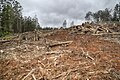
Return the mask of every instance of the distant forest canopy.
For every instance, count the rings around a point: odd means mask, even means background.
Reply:
[[[117,3],[113,9],[109,9],[107,8],[104,10],[100,10],[96,12],[92,12],[90,11],[87,13],[86,14],[85,18],[87,21],[100,22],[105,22],[109,21],[116,22],[120,22],[120,1],[118,4]]]
[[[19,2],[16,0],[0,0],[0,37],[5,35],[9,33],[20,33],[30,31],[34,31],[32,30],[40,28],[40,26],[38,22],[38,18],[36,16],[33,18],[29,16],[30,17],[23,17],[22,12],[23,9]]]

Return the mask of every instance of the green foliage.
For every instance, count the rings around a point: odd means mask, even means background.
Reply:
[[[32,31],[36,29],[40,29],[40,26],[36,17],[35,18],[31,18],[30,16],[28,17],[24,17],[22,21],[22,29],[21,27],[22,31],[23,32]]]
[[[114,7],[113,17],[113,21],[120,21],[120,3],[119,4],[115,4],[117,5]]]
[[[50,27],[45,27],[41,30],[54,30],[54,28]]]
[[[4,36],[10,33],[19,33],[29,31],[33,31],[35,29],[40,29],[40,24],[39,26],[38,20],[36,16],[34,18],[28,17],[23,17],[22,14],[22,9],[23,9],[19,2],[15,0],[1,0],[0,3],[1,6],[3,6],[0,10],[0,37],[3,36]]]
[[[2,16],[1,19],[1,24],[2,28],[6,31],[12,31],[12,25],[14,22],[13,23],[14,20],[13,11],[12,7],[8,5],[4,5],[1,15]]]
[[[90,12],[90,11],[86,14],[85,19],[88,20],[93,20],[90,18],[93,18],[95,22],[99,22],[102,21],[100,22],[109,21],[111,18],[111,10],[110,10],[106,8],[105,10],[100,10],[94,13]]]
[[[87,12],[89,13],[86,13],[85,19],[88,21],[92,19],[91,18],[93,15],[91,11]]]
[[[107,9],[103,10],[100,10],[96,12],[93,12],[95,13],[88,11],[90,12],[86,13],[85,19],[88,20],[93,20],[91,18],[95,19],[94,20],[94,22],[101,22],[114,21],[120,21],[120,3],[118,4],[116,4],[113,11],[112,10],[112,9],[105,8]]]
[[[7,31],[0,31],[0,37],[3,37],[11,33]]]

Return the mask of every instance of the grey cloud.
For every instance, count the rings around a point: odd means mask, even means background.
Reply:
[[[79,23],[81,23],[81,21],[84,21],[84,17],[86,13],[86,12],[91,11],[96,11],[100,9],[111,8],[113,8],[115,4],[119,2],[119,0],[17,0],[20,2],[24,9],[23,14],[24,15],[32,16],[37,15],[37,16],[39,19],[40,24],[43,26],[61,26],[61,25],[63,21],[63,20],[67,19],[68,22],[72,21],[73,19],[77,25],[78,22]]]

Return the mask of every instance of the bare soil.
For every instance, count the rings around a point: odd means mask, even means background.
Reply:
[[[113,39],[107,39],[101,36],[96,35],[80,34],[70,34],[69,30],[65,30],[61,29],[56,31],[55,32],[40,38],[39,40],[35,41],[26,40],[18,41],[11,41],[3,43],[0,43],[0,80],[120,80],[120,46],[119,41],[111,40]]]

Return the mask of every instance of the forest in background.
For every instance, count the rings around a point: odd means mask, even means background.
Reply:
[[[36,16],[33,18],[29,16],[30,17],[23,16],[22,13],[23,8],[22,7],[18,1],[14,0],[1,0],[0,3],[0,37],[3,36],[4,36],[10,33],[21,33],[29,31],[34,31],[32,30],[40,28],[40,26],[38,22],[38,18]]]
[[[86,14],[85,18],[87,21],[100,22],[105,22],[109,21],[114,22],[120,22],[120,1],[118,4],[117,3],[113,9],[109,9],[107,8],[104,10],[100,10],[96,12],[92,12],[90,11],[87,13]]]

